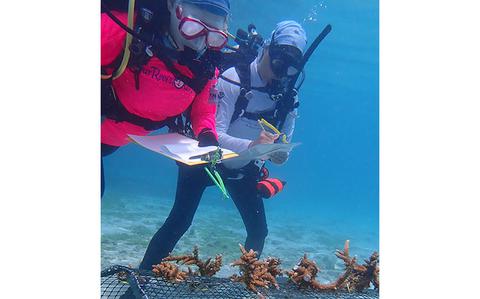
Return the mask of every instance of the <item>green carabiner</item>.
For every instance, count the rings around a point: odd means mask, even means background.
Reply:
[[[219,171],[214,170],[214,173],[216,177],[218,182],[221,186],[222,187],[222,191],[224,195],[226,198],[230,198],[230,196],[224,184],[223,180],[218,172]]]
[[[224,184],[223,180],[220,175],[216,169],[216,165],[221,158],[221,152],[220,148],[216,148],[218,149],[214,153],[210,155],[211,158],[209,167],[204,167],[205,170],[211,179],[220,190],[223,194],[223,198],[230,198],[230,196],[227,191]]]
[[[222,193],[224,198],[230,198],[230,197],[225,187],[222,179],[218,172],[215,170],[213,171],[214,175],[213,175],[208,167],[204,167],[205,170],[211,179],[220,190]]]

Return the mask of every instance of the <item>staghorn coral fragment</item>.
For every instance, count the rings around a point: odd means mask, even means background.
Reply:
[[[189,266],[194,265],[198,267],[198,271],[192,272],[189,267],[189,271],[190,275],[211,276],[214,276],[220,269],[222,265],[222,256],[218,254],[212,262],[212,258],[208,258],[204,263],[199,257],[199,253],[198,248],[199,247],[195,246],[191,255],[169,256],[163,259],[163,261],[174,261],[180,264]]]
[[[232,281],[237,282],[243,282],[247,287],[250,290],[257,293],[260,298],[264,298],[263,294],[259,293],[257,287],[262,287],[269,288],[272,284],[275,288],[279,288],[276,278],[282,271],[279,267],[280,263],[280,259],[270,257],[262,261],[257,259],[256,254],[253,250],[246,251],[244,247],[239,243],[240,250],[242,254],[240,258],[233,262],[230,266],[238,266],[240,269],[241,275],[234,274],[231,278]]]
[[[267,257],[266,261],[268,265],[268,272],[274,277],[278,276],[282,274],[282,271],[279,266],[280,266],[281,262],[279,258],[271,257]]]
[[[184,281],[188,274],[188,273],[180,270],[176,265],[166,262],[161,262],[160,264],[154,265],[152,267],[152,271],[156,277],[162,277],[172,282],[179,282]]]
[[[345,263],[345,272],[337,279],[336,284],[337,289],[343,289],[349,291],[361,291],[370,287],[370,283],[374,284],[375,289],[379,289],[379,266],[378,268],[379,256],[375,251],[368,260],[365,260],[365,264],[361,265],[357,264],[355,257],[350,257],[349,252],[349,242],[347,239],[343,251],[337,250],[336,255],[339,258]]]
[[[314,261],[308,259],[305,253],[303,257],[300,261],[291,271],[286,272],[290,280],[300,288],[311,288],[319,290],[335,290],[337,285],[333,284],[322,284],[315,279],[320,271],[320,269]]]

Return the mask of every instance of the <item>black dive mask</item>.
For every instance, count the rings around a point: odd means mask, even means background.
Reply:
[[[273,72],[276,77],[279,78],[291,77],[294,76],[300,72],[300,67],[301,61],[303,56],[301,51],[297,48],[292,46],[286,45],[276,45],[274,44],[269,47],[270,65]]]

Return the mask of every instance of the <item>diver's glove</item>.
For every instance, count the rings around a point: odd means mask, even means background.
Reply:
[[[199,141],[198,145],[199,147],[214,146],[219,146],[219,145],[218,141],[215,135],[211,130],[207,129],[203,129],[198,136],[198,141]]]

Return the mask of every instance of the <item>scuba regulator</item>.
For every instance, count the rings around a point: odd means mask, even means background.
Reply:
[[[254,24],[249,24],[247,31],[242,29],[238,29],[235,36],[231,36],[237,45],[233,46],[229,45],[226,45],[222,53],[222,62],[220,66],[220,73],[231,67],[241,65],[248,65],[255,60],[258,54],[258,50],[263,46],[264,40],[262,36],[258,33]]]
[[[243,30],[241,28],[237,30],[236,36],[234,40],[238,45],[238,51],[241,51],[244,56],[251,62],[256,58],[259,48],[263,45],[264,41],[263,37],[258,33],[254,24],[248,24],[248,32]]]

